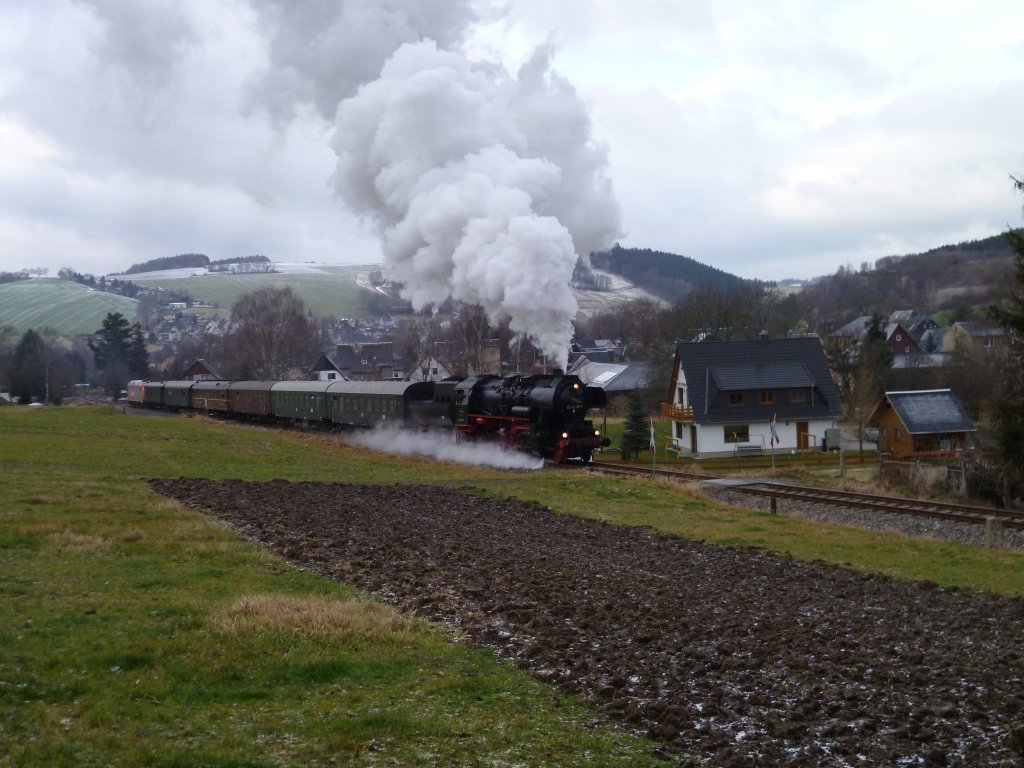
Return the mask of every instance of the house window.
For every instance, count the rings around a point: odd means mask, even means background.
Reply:
[[[902,338],[901,334],[896,334],[895,336],[895,340],[898,342],[902,340]]]
[[[749,425],[726,425],[724,428],[724,443],[740,443],[749,441]]]
[[[802,404],[807,402],[807,394],[806,390],[801,389],[797,390],[790,390],[788,399],[790,403]]]
[[[774,404],[775,400],[775,395],[774,391],[760,391],[760,403],[763,405]]]
[[[743,405],[744,400],[744,396],[742,392],[730,392],[729,395],[729,406],[739,406]]]

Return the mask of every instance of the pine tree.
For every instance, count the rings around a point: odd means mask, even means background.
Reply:
[[[131,330],[128,320],[119,313],[108,313],[103,321],[101,329],[97,331],[94,338],[89,340],[88,345],[94,356],[97,368],[102,373],[104,386],[114,400],[126,384],[130,375],[130,364]]]
[[[33,329],[29,329],[20,339],[14,351],[11,381],[11,395],[24,405],[33,401],[45,402],[47,395],[47,349],[43,337]]]
[[[1009,396],[993,405],[993,425],[999,451],[1002,468],[1004,500],[1008,500],[1013,494],[1014,490],[1024,484],[1024,236],[1011,230],[1004,235],[1015,254],[1015,287],[1011,292],[1009,300],[1002,304],[990,307],[990,316],[1005,327],[1009,334],[1010,357],[1004,371],[1009,379]],[[1024,181],[1011,177],[1017,190],[1024,193]]]
[[[649,422],[645,410],[641,394],[635,391],[630,398],[625,430],[622,439],[622,455],[624,459],[630,459],[639,452],[649,448],[650,442]]]
[[[127,359],[130,376],[141,379],[148,377],[149,367],[149,360],[144,333],[137,322],[132,328],[131,337],[127,353]]]

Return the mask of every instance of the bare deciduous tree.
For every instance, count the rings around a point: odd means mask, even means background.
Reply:
[[[302,300],[289,287],[279,288],[263,288],[240,297],[232,308],[232,320],[235,326],[226,342],[228,365],[231,374],[238,377],[269,380],[286,379],[301,375],[314,362],[318,351],[316,330],[305,314]]]

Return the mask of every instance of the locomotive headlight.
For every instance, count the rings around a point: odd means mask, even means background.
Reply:
[[[579,383],[574,383],[573,386],[573,390],[578,390],[579,388]]]
[[[600,431],[599,429],[595,429],[594,432],[595,437],[600,437],[601,432]]]
[[[563,432],[561,436],[564,439],[568,439],[569,435],[569,433],[567,432]]]

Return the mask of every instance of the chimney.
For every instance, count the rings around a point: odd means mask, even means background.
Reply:
[[[758,337],[761,343],[768,343],[769,339],[769,333],[765,330],[761,330]]]

